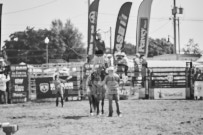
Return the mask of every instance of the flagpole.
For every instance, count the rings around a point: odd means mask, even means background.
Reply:
[[[2,34],[1,36],[2,32],[1,33],[2,29],[2,8],[3,4],[0,4],[0,52],[2,49],[1,50],[2,45],[1,47],[1,42]]]
[[[87,7],[88,13],[87,12],[88,16],[87,18],[88,18],[87,22],[88,26],[86,27],[89,28],[89,10],[90,4],[90,0],[88,0],[88,9]],[[87,53],[87,59],[86,59],[89,64],[89,58],[88,60],[89,57]],[[88,42],[88,35],[87,37],[87,46],[89,46]],[[89,36],[88,30],[87,28],[87,36],[88,34]],[[87,51],[88,53],[88,48]]]

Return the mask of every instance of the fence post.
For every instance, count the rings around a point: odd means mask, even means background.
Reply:
[[[148,85],[149,95],[149,99],[153,99],[153,95],[152,86],[152,82],[151,73],[149,69],[149,67],[147,71],[148,75]]]
[[[189,81],[190,85],[190,99],[194,99],[194,83],[193,81],[194,77],[193,79],[194,75],[194,68],[191,67],[190,70],[190,74],[189,72],[190,76],[190,83]]]

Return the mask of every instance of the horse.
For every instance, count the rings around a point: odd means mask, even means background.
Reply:
[[[89,87],[88,90],[89,88],[88,96],[90,107],[90,115],[94,115],[93,110],[92,112],[93,108],[95,113],[95,110],[97,115],[99,115],[100,113],[100,108],[99,110],[100,103],[100,99],[101,101],[101,105],[102,109],[101,110],[101,114],[105,114],[104,113],[104,102],[106,90],[103,85],[102,87],[100,84],[100,82],[103,81],[106,75],[105,68],[103,67],[99,67],[97,70],[91,73],[87,80],[87,87]]]

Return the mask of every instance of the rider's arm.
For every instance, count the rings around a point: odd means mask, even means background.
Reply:
[[[90,74],[87,78],[86,83],[86,91],[89,92],[90,90],[89,83],[91,75]]]
[[[3,80],[2,78],[3,82],[7,82],[10,81],[10,77],[11,76],[7,75],[7,78],[4,74],[5,78],[3,76]]]
[[[120,83],[120,79],[119,75],[115,73],[114,75],[116,76],[116,80],[118,83],[119,85]]]
[[[103,85],[101,86],[106,85],[107,77],[106,75],[104,79],[104,80],[100,82],[100,85]]]

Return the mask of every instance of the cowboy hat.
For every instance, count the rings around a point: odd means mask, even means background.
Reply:
[[[109,57],[113,57],[112,56],[111,54],[107,54],[107,58]]]
[[[120,54],[125,57],[127,55],[123,52]]]
[[[140,57],[140,54],[138,53],[137,52],[135,56]]]
[[[117,52],[113,55],[117,56],[121,56],[123,54],[121,52]]]
[[[107,74],[109,71],[115,71],[115,69],[112,65],[110,68],[109,66],[106,70]]]

